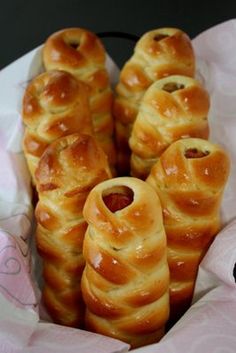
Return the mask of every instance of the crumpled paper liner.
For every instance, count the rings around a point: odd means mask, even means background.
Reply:
[[[81,330],[64,327],[40,320],[39,315],[39,305],[40,293],[32,271],[38,265],[33,262],[31,236],[33,229],[33,212],[31,204],[30,180],[21,147],[22,132],[21,111],[21,99],[28,81],[43,70],[39,47],[4,69],[0,73],[0,81],[2,89],[0,101],[0,274],[0,351],[6,353],[89,353],[95,351],[99,353],[110,353],[127,352],[129,346],[123,342]],[[231,160],[231,173],[226,188],[222,205],[222,213],[223,227],[204,258],[200,266],[192,306],[171,330],[163,338],[159,343],[133,350],[139,353],[178,353],[219,352],[236,353],[236,286],[233,272],[236,260],[236,90],[236,20],[233,19],[205,31],[192,41],[197,59],[197,75],[211,95],[211,106],[209,115],[210,129],[210,140],[219,143],[229,152]],[[118,70],[114,63],[108,58],[107,66],[113,83],[117,82]]]

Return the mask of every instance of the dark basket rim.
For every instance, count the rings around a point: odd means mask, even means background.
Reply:
[[[117,38],[130,40],[136,42],[141,38],[138,35],[126,32],[118,31],[105,31],[103,32],[98,32],[97,35],[100,38]]]

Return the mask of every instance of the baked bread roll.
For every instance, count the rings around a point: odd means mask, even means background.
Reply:
[[[173,322],[177,320],[187,309],[191,303],[198,266],[209,246],[221,228],[220,211],[220,206],[225,185],[229,174],[230,164],[229,157],[222,147],[202,139],[192,138],[175,141],[170,147],[168,147],[157,162],[152,168],[151,172],[146,181],[155,188],[159,196],[163,210],[164,224],[167,237],[168,253],[168,261],[170,269],[170,317]]]
[[[141,101],[139,112],[134,123],[133,128],[129,142],[132,153],[131,156],[131,175],[144,179],[149,175],[152,166],[167,147],[173,142],[181,138],[195,137],[207,139],[209,135],[208,116],[210,101],[209,94],[197,80],[185,76],[173,75],[155,82],[148,88]]]
[[[82,210],[89,191],[98,183],[111,177],[106,155],[93,137],[85,134],[73,134],[56,140],[46,149],[39,162],[36,172],[36,184],[39,196],[39,200],[35,212],[37,222],[36,239],[37,249],[43,260],[43,270],[44,286],[42,292],[43,301],[54,322],[64,325],[78,327],[83,327],[84,317],[84,306],[81,296],[81,287],[80,282],[85,263],[82,253],[83,240],[87,225],[82,214]]]
[[[106,54],[105,49],[101,41],[94,33],[82,28],[67,28],[52,34],[46,41],[43,50],[43,60],[46,70],[58,69],[68,71],[80,80],[84,82],[89,86],[90,104],[95,135],[108,157],[111,168],[115,172],[114,168],[116,156],[113,139],[113,131],[114,127],[112,113],[112,108],[113,96],[109,80],[108,73],[105,66]]]
[[[86,317],[86,326],[88,330],[116,338],[131,344],[132,348],[158,341],[164,333],[164,328],[169,312],[169,272],[166,255],[166,238],[163,226],[162,215],[159,199],[152,188],[144,181],[129,177],[121,177],[112,179],[99,184],[90,193],[85,204],[83,214],[89,225],[85,236],[83,251],[86,263],[82,278],[82,295],[87,306]]]
[[[141,98],[149,86],[155,81],[167,76],[174,75],[183,75],[193,77],[195,73],[195,58],[193,49],[189,36],[178,28],[160,28],[145,33],[136,44],[133,55],[125,64],[121,71],[119,81],[116,90],[116,96],[114,102],[114,106],[113,110],[115,118],[117,147],[117,152],[118,166],[120,174],[126,174],[129,170],[129,165],[130,151],[128,143],[133,124],[137,115]]]
[[[82,132],[88,134],[92,134],[92,120],[89,105],[88,93],[85,84],[75,79],[71,74],[61,71],[53,71],[42,73],[31,81],[26,89],[23,97],[22,114],[23,121],[25,125],[25,131],[23,141],[23,149],[34,184],[35,182],[34,174],[40,158],[44,151],[51,142],[63,136],[78,132]]]

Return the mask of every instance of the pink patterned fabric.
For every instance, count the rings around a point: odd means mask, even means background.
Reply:
[[[30,274],[30,269],[29,265],[28,252],[25,247],[24,240],[18,238],[17,240],[10,234],[5,233],[0,230],[0,293],[4,296],[13,304],[18,307],[23,308],[36,309],[37,305],[37,301],[35,293],[33,287]]]

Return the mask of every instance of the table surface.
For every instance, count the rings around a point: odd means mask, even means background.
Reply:
[[[0,23],[1,42],[0,63],[0,70],[32,49],[43,43],[50,34],[60,29],[70,27],[83,27],[97,33],[114,31],[128,33],[139,37],[148,30],[161,27],[177,27],[183,30],[192,38],[207,29],[219,23],[236,17],[236,1],[210,2],[167,0],[148,0],[144,1],[134,0],[121,0],[117,1],[111,0],[87,1],[71,0],[43,0],[39,1],[25,0],[10,0],[1,2]],[[134,45],[134,41],[126,39],[114,38],[105,38],[103,42],[108,52],[120,67],[122,66],[132,53]]]

